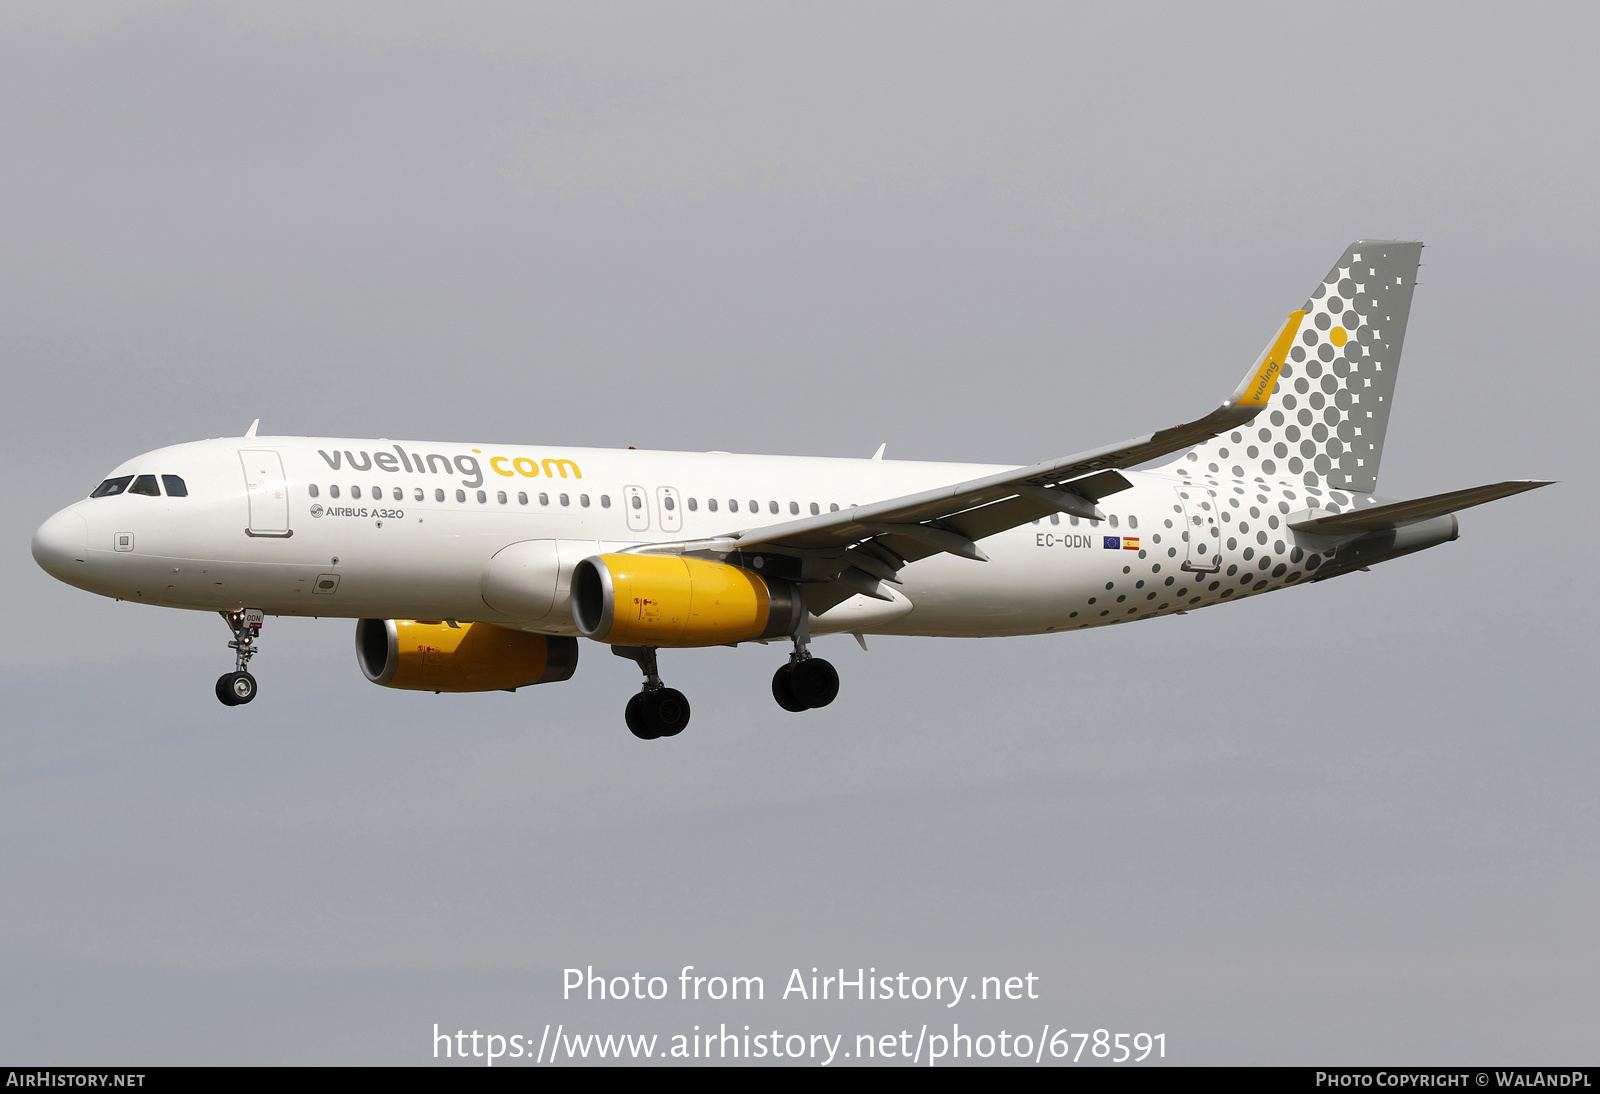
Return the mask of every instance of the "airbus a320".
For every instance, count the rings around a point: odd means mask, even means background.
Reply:
[[[833,703],[839,673],[810,649],[818,635],[1002,636],[1078,630],[1181,613],[1331,578],[1457,539],[1459,510],[1549,483],[1520,479],[1404,501],[1378,495],[1377,480],[1422,244],[1365,240],[1352,243],[1299,309],[1283,320],[1236,390],[1215,410],[1189,423],[1078,454],[1019,467],[858,459],[590,449],[539,445],[256,436],[187,442],[134,457],[38,528],[31,548],[39,566],[66,583],[110,598],[219,613],[229,626],[235,664],[214,689],[224,705],[250,703],[258,692],[250,666],[266,616],[353,617],[357,665],[368,680],[385,687],[436,692],[510,690],[572,678],[583,638],[638,662],[644,683],[625,705],[626,725],[644,740],[676,736],[690,721],[690,701],[660,679],[658,651],[760,641],[789,647],[771,682],[776,703],[793,713]]]

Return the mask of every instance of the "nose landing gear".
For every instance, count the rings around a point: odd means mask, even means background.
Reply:
[[[664,686],[657,672],[657,650],[653,647],[613,646],[612,653],[637,662],[645,676],[645,682],[641,691],[630,698],[625,709],[625,719],[629,729],[638,738],[648,740],[675,736],[685,728],[690,718],[690,704],[680,691]]]
[[[248,663],[258,650],[257,641],[263,620],[263,613],[258,609],[246,609],[242,611],[219,613],[235,636],[227,645],[236,652],[236,670],[219,677],[215,689],[217,697],[224,705],[235,706],[250,703],[257,694],[257,681],[247,670]]]

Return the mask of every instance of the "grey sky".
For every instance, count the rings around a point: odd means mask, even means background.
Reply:
[[[1598,531],[1581,472],[1594,460],[1591,304],[1598,282],[1592,9],[988,5],[239,5],[10,3],[0,13],[0,413],[13,499],[5,526],[0,886],[0,1058],[15,1062],[415,1062],[434,1023],[526,1033],[550,1022],[671,1033],[706,1020],[835,1033],[950,1020],[916,1007],[586,1008],[558,1002],[562,966],[674,974],[680,965],[766,975],[770,993],[793,966],[1042,975],[1042,1001],[959,1015],[964,1027],[1163,1030],[1177,1062],[1593,1062],[1597,1046],[1595,599],[1581,556]],[[666,653],[662,671],[694,701],[695,723],[676,741],[641,744],[620,723],[637,670],[587,642],[575,680],[510,697],[388,693],[359,678],[348,621],[268,621],[252,707],[222,709],[210,684],[230,663],[216,619],[105,601],[54,582],[27,557],[32,528],[133,453],[186,439],[262,431],[799,453],[1028,462],[1172,425],[1214,406],[1351,238],[1423,238],[1425,250],[1379,488],[1401,498],[1509,478],[1560,477],[1562,485],[1463,515],[1460,542],[1328,583],[1138,627],[1027,639],[827,641],[845,683],[833,708],[791,717],[766,692],[777,648]]]

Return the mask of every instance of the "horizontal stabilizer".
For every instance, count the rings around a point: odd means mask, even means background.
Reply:
[[[1511,480],[1417,499],[1362,508],[1347,512],[1291,521],[1288,526],[1295,530],[1316,534],[1341,535],[1402,527],[1533,489],[1552,484],[1552,480]]]

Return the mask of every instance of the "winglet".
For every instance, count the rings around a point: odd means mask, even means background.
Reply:
[[[251,424],[244,435],[245,438],[255,438],[257,434],[257,429],[261,420],[257,417]]]
[[[1231,396],[1227,405],[1261,408],[1266,406],[1272,395],[1292,343],[1307,312],[1302,309],[1291,313],[1275,339],[1263,352],[1240,387]]]
[[[882,442],[870,460],[878,461],[882,461],[886,448],[886,442]]]

